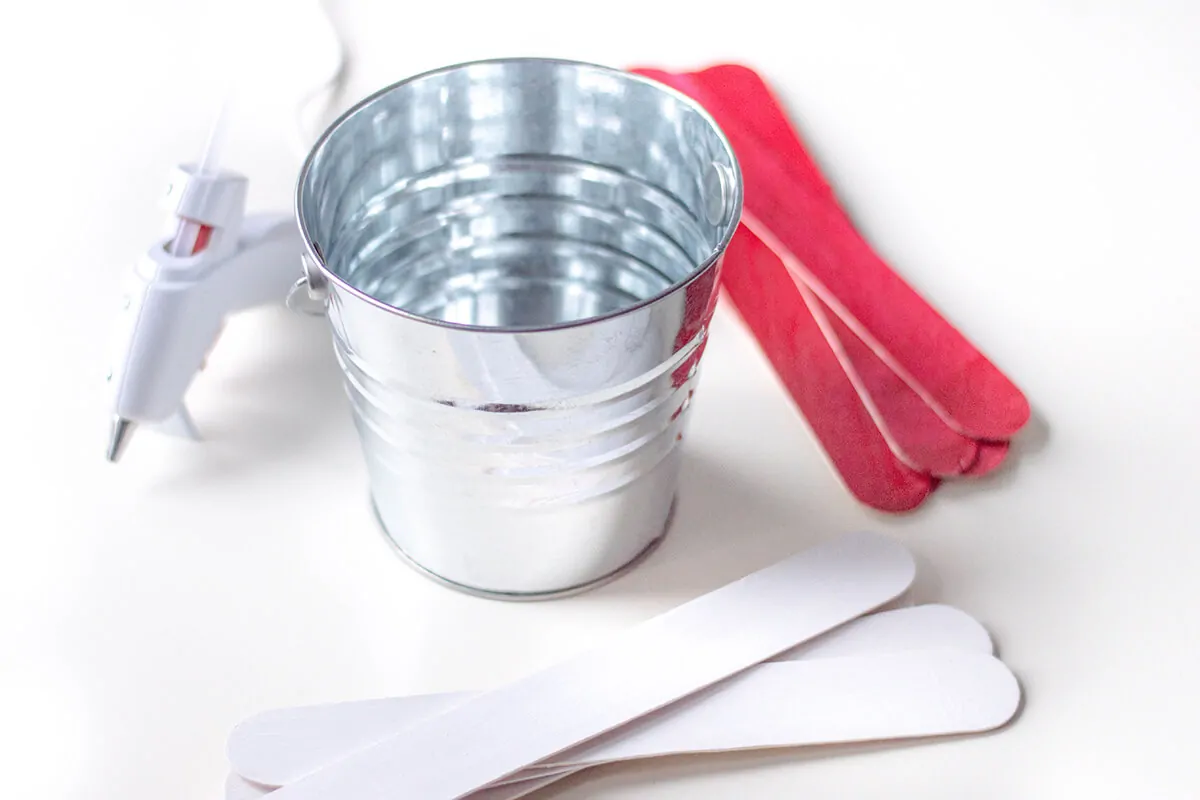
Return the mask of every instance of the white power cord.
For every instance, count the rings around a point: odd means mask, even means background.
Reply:
[[[299,159],[305,159],[325,126],[332,103],[342,91],[348,78],[350,62],[348,49],[334,18],[329,12],[326,0],[311,0],[327,34],[324,38],[330,62],[329,70],[318,84],[303,94],[297,105],[290,134],[292,148]]]

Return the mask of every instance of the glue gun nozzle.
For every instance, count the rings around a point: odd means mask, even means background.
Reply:
[[[119,460],[136,426],[136,422],[117,416],[113,418],[106,456],[107,460],[114,463]]]

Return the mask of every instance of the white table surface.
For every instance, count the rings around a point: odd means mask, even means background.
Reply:
[[[776,18],[767,2],[664,4],[615,0],[603,4],[335,2],[357,60],[347,102],[406,74],[468,58],[528,54],[685,67],[734,58],[757,66],[779,86],[839,191],[877,247],[1027,390],[1038,415],[1007,470],[978,484],[945,486],[915,515],[883,518],[856,505],[836,481],[751,340],[729,314],[718,315],[689,438],[680,512],[669,540],[646,564],[612,586],[569,601],[518,606],[463,597],[417,576],[392,556],[369,515],[358,448],[323,324],[270,309],[234,320],[188,399],[208,440],[202,446],[140,434],[119,466],[105,464],[102,379],[121,272],[158,231],[164,172],[200,149],[219,90],[211,75],[248,40],[260,61],[240,88],[225,163],[251,175],[254,208],[287,208],[298,161],[285,145],[291,103],[305,85],[306,45],[317,23],[277,0],[235,13],[236,2],[27,3],[5,12],[3,228],[8,295],[1,321],[6,366],[0,624],[0,747],[4,797],[55,800],[216,800],[224,776],[223,739],[241,717],[272,706],[495,685],[567,656],[616,631],[835,533],[870,526],[909,543],[922,562],[917,598],[957,604],[988,625],[1028,693],[1022,718],[998,735],[869,752],[688,757],[597,770],[539,795],[548,799],[1197,797],[1196,727],[1200,712],[1200,531],[1196,531],[1200,270],[1196,235],[1200,189],[1200,12],[1189,2],[996,4],[802,3]]]

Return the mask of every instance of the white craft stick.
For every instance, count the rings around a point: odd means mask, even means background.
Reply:
[[[1003,663],[989,655],[942,649],[893,654],[767,663],[732,678],[520,773],[523,779],[472,793],[472,800],[514,798],[578,770],[604,763],[682,753],[715,752],[933,737],[993,730],[1009,721],[1020,706],[1020,690],[1017,681]]]
[[[514,800],[532,793],[580,770],[565,770],[557,774],[515,782],[494,788],[484,789],[469,796],[469,800]],[[235,773],[231,773],[226,777],[225,800],[261,800],[274,793],[276,787],[262,786],[245,780]]]
[[[453,694],[410,698],[395,698],[313,706],[265,712],[239,725],[230,741],[230,753],[235,766],[240,765],[244,775],[272,776],[266,783],[286,783],[290,778],[290,770],[307,770],[340,756],[362,731],[359,725],[378,726],[374,736],[416,720],[406,715],[431,713],[430,700],[459,697]],[[948,606],[934,604],[880,612],[855,620],[820,637],[809,644],[780,654],[776,660],[879,655],[926,649],[950,649],[965,653],[991,654],[993,645],[985,629],[966,613]],[[553,768],[551,773],[536,766],[524,771],[507,785],[486,789],[472,795],[473,800],[493,800],[520,797],[579,769]],[[248,783],[237,775],[231,776],[226,800],[252,800],[263,796],[269,788]],[[656,747],[663,753],[672,752],[669,740]],[[693,742],[694,748],[679,744],[680,752],[705,747]],[[344,734],[352,737],[349,741],[339,741]],[[299,760],[288,760],[301,750]],[[532,774],[542,774],[540,778],[527,778]]]
[[[448,709],[471,695],[463,693],[440,694],[337,703],[268,711],[245,720],[233,730],[226,748],[233,771],[251,781],[271,786],[286,785],[392,733]],[[984,654],[992,653],[992,643],[986,629],[966,613],[948,606],[935,604],[878,612],[852,621],[802,646],[789,650],[772,660],[779,661],[881,654],[941,648]]]
[[[394,800],[400,796],[429,800],[455,800],[560,752],[678,700],[860,616],[896,598],[910,586],[916,569],[909,551],[885,536],[859,532],[830,541],[741,579],[618,635],[607,645],[520,680],[476,696],[277,790],[274,800]]]
[[[725,752],[789,746],[841,744],[932,737],[989,731],[1008,723],[1019,709],[1021,694],[1018,682],[1004,664],[992,656],[941,650],[885,656],[767,664],[753,675],[741,675],[654,714],[655,723],[625,727],[560,756],[571,763],[532,768],[521,773],[529,778],[491,787],[469,795],[471,800],[515,800],[590,766],[638,758],[650,758],[683,752]],[[688,738],[693,746],[682,749],[659,749],[676,737]],[[789,670],[803,671],[803,676],[788,674]]]
[[[274,791],[276,787],[263,786],[246,780],[236,773],[232,772],[226,777],[225,790],[225,800],[259,800]]]
[[[940,650],[886,655],[763,664],[755,670],[738,675],[636,722],[544,761],[537,768],[574,767],[683,752],[706,752],[925,737],[990,730],[1007,722],[1019,707],[1020,689],[1016,679],[1002,662],[990,655]]]
[[[851,621],[813,640],[774,657],[770,661],[789,661],[816,658],[875,655],[944,648],[980,654],[993,654],[994,648],[989,632],[978,621],[962,610],[943,604],[927,604],[873,613]]]
[[[517,800],[578,772],[586,768],[578,768],[564,771],[554,774],[482,789],[469,795],[467,800]]]

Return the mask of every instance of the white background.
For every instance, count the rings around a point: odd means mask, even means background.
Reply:
[[[454,595],[411,573],[391,555],[368,513],[362,467],[323,324],[271,309],[235,320],[188,399],[209,440],[200,446],[140,434],[118,467],[102,461],[107,420],[101,388],[121,274],[158,231],[165,170],[200,149],[228,66],[250,52],[260,63],[239,82],[225,164],[251,175],[254,208],[287,208],[299,159],[286,146],[292,105],[319,64],[317,18],[301,3],[138,1],[6,5],[0,54],[4,94],[2,209],[6,287],[3,326],[3,554],[0,558],[0,749],[5,797],[56,800],[212,800],[220,796],[224,736],[238,719],[271,706],[494,685],[581,650],[602,637],[839,531],[877,527],[909,543],[923,562],[918,598],[954,603],[985,622],[1027,690],[1027,709],[1012,727],[992,736],[862,753],[690,757],[599,770],[540,795],[547,798],[1190,798],[1200,791],[1196,723],[1200,715],[1200,540],[1196,512],[1200,183],[1200,8],[1190,2],[820,3],[334,2],[357,62],[345,103],[392,80],[449,62],[501,55],[540,55],[685,68],[734,59],[757,66],[779,88],[842,197],[875,245],[1028,392],[1038,414],[1009,470],[981,483],[945,487],[915,515],[887,519],[859,508],[840,487],[750,339],[731,316],[719,315],[690,434],[680,513],[668,542],[647,564],[609,588],[561,603],[514,606]]]

